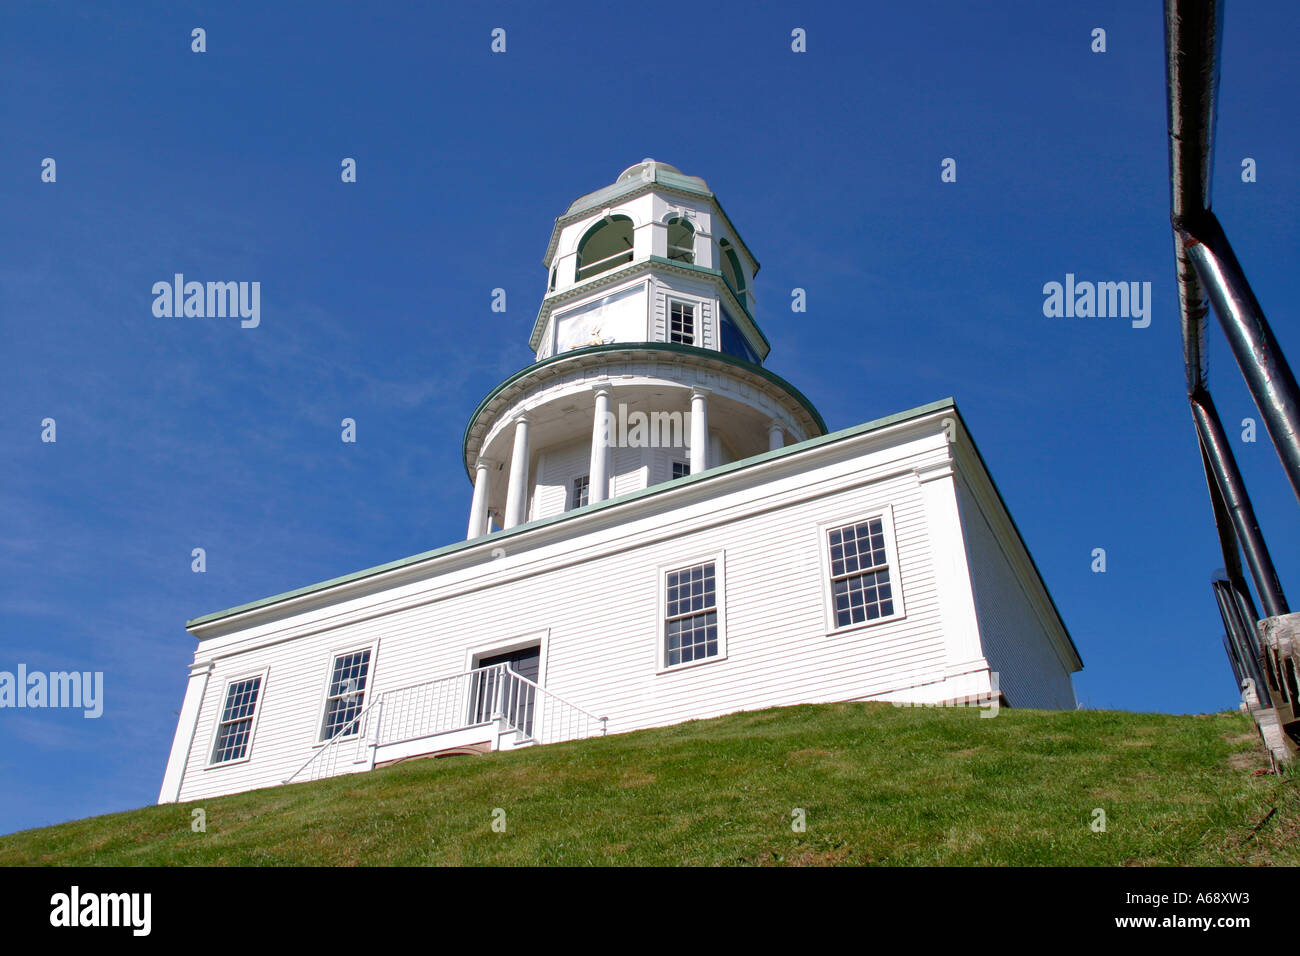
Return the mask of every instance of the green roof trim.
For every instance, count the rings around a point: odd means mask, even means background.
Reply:
[[[710,480],[792,454],[862,435],[935,412],[950,409],[957,415],[978,461],[1013,529],[1072,649],[1082,666],[1082,657],[1039,568],[1014,518],[953,398],[947,397],[930,403],[707,470],[699,474],[685,476],[566,512],[449,545],[199,617],[186,622],[186,628],[211,623],[222,619],[430,560],[488,544],[495,546],[508,538],[597,511],[659,494],[697,482]]]
[[[524,367],[500,383],[479,403],[470,417],[462,438],[462,460],[466,458],[470,431],[480,415],[493,398],[516,381],[548,365],[579,356],[622,351],[649,351],[688,354],[719,360],[759,375],[787,392],[805,408],[823,433],[828,431],[825,421],[810,400],[794,386],[781,377],[763,367],[723,352],[675,343],[648,342],[644,343],[618,343],[574,349],[547,358]]]
[[[700,178],[667,170],[660,164],[655,171],[655,177],[649,180],[638,177],[616,182],[580,196],[571,203],[560,218],[565,219],[577,216],[592,209],[602,208],[613,200],[642,189],[658,185],[707,198],[715,199],[713,192],[706,188]]]
[[[948,408],[956,409],[955,401],[950,397],[918,407],[734,462],[712,468],[698,474],[685,476],[566,512],[448,545],[429,551],[199,617],[186,622],[186,628],[207,624],[242,613],[266,607],[309,594],[319,592],[440,557],[489,544],[494,546],[517,535],[632,501],[646,498],[698,482],[707,481],[789,455],[851,438]]]

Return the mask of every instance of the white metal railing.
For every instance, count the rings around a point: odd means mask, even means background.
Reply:
[[[481,669],[387,691],[382,696],[385,706],[382,724],[377,740],[378,745],[403,742],[489,722],[491,713],[474,713],[473,700],[476,685],[482,681],[481,673],[490,669]]]
[[[373,769],[376,748],[498,722],[507,730],[516,733],[515,743],[550,743],[605,734],[607,722],[511,670],[505,663],[383,692],[345,725],[341,733],[322,745],[285,783],[316,779]]]
[[[350,772],[368,770],[373,767],[373,742],[368,731],[379,724],[376,718],[383,703],[382,695],[366,707],[342,728],[339,733],[318,748],[304,764],[283,782],[289,783],[301,780],[315,780]]]
[[[606,734],[607,718],[596,716],[509,669],[508,665],[500,665],[505,671],[501,689],[502,708],[500,712],[512,729],[536,743],[543,744]]]

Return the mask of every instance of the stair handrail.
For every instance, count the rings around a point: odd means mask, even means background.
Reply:
[[[556,693],[516,672],[507,663],[502,665],[511,676],[531,686],[551,698],[573,709],[589,719],[601,723],[601,736],[606,734],[608,717],[602,716],[597,716]]]

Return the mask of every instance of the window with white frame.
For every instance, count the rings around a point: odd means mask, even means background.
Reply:
[[[262,675],[231,682],[227,687],[225,699],[220,717],[211,759],[212,765],[241,760],[247,756],[251,742],[252,730],[262,683]]]
[[[715,561],[708,561],[690,567],[666,571],[664,585],[665,604],[663,666],[671,667],[720,656],[719,586]]]
[[[336,656],[333,664],[320,740],[327,741],[337,736],[348,736],[357,733],[357,719],[363,708],[371,654],[368,648]]]
[[[570,501],[568,511],[585,506],[589,503],[590,481],[589,475],[583,475],[573,480],[570,492]]]
[[[669,343],[695,345],[695,309],[693,304],[684,302],[670,300],[669,307]]]
[[[688,461],[674,460],[672,463],[672,478],[676,479],[690,475],[690,466]]]
[[[876,516],[861,522],[828,529],[830,580],[834,625],[838,628],[895,616],[895,601],[888,550],[886,543],[886,516]]]

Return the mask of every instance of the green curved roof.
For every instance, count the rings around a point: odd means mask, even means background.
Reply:
[[[562,225],[593,209],[600,209],[625,196],[656,184],[679,191],[700,196],[710,200],[729,228],[740,248],[752,264],[755,277],[761,269],[761,265],[740,235],[716,196],[701,177],[685,175],[673,165],[647,159],[624,170],[613,184],[583,195],[573,201],[563,214],[557,217],[543,262],[547,269],[551,268],[551,259]]]
[[[714,196],[702,178],[684,174],[677,168],[669,164],[647,159],[624,170],[613,184],[583,195],[570,204],[564,213],[564,217],[589,208],[598,208],[608,204],[612,200],[638,189],[651,182],[708,197]]]

